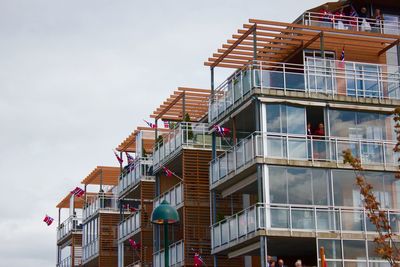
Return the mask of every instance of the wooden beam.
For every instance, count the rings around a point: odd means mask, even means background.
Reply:
[[[387,51],[393,47],[399,44],[400,40],[400,39],[397,39],[397,40],[393,42],[380,51],[378,52],[378,56],[380,56]]]
[[[252,32],[256,30],[257,26],[255,23],[246,33],[242,35],[242,37],[238,39],[235,43],[230,46],[227,51],[212,64],[211,67],[212,68],[216,67],[225,57],[227,55],[234,49],[239,45],[242,40],[251,34],[252,34]]]

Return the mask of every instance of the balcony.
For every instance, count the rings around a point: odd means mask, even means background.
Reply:
[[[272,204],[268,205],[259,203],[244,210],[217,223],[212,226],[212,250],[219,250],[225,249],[250,239],[258,235],[257,231],[262,230],[272,230],[295,232],[307,232],[313,235],[317,233],[351,233],[372,234],[376,233],[376,228],[370,222],[364,208],[350,207],[315,206],[303,205]],[[393,232],[398,233],[400,230],[400,211],[390,210],[385,210],[392,227]]]
[[[171,131],[168,135],[164,137],[162,142],[157,143],[154,148],[153,157],[153,162],[154,170],[158,169],[168,160],[178,154],[180,150],[184,148],[199,149],[212,149],[212,137],[208,129],[209,125],[205,123],[190,123],[182,122],[177,125],[175,129]],[[217,137],[217,149],[222,149],[221,139]]]
[[[314,12],[305,12],[295,23],[304,25],[313,26],[323,27],[342,30],[372,32],[378,33],[395,34],[400,35],[400,24],[396,22],[392,21],[387,21],[385,20],[380,23],[376,23],[376,22],[372,20],[368,20],[370,27],[365,27],[365,24],[363,24],[363,18],[349,16],[329,15],[329,18],[324,20],[324,15],[320,13]]]
[[[71,256],[69,256],[61,260],[57,265],[57,267],[76,267],[81,266],[82,262],[82,259],[79,257],[75,257],[74,264],[73,266],[72,261],[73,261]]]
[[[97,236],[95,239],[88,243],[83,246],[83,259],[82,257],[83,262],[86,262],[97,256],[99,252],[99,239]]]
[[[273,159],[294,160],[308,161],[311,165],[316,164],[320,165],[324,163],[334,163],[336,166],[343,163],[342,151],[350,149],[353,155],[360,159],[362,165],[380,168],[391,169],[397,169],[398,163],[399,153],[395,153],[393,149],[396,143],[392,141],[382,141],[355,139],[341,138],[337,137],[277,134],[256,132],[241,141],[233,148],[218,156],[215,160],[211,161],[210,168],[210,173],[211,177],[210,182],[212,187],[222,183],[228,180],[241,172],[244,167],[254,163],[257,157]]]
[[[155,198],[153,202],[154,206],[154,209],[159,206],[161,202],[165,199],[169,202],[171,206],[175,207],[176,209],[180,208],[183,204],[184,200],[184,193],[182,181],[166,192]]]
[[[214,101],[210,102],[209,113],[209,121],[213,122],[224,117],[229,112],[248,100],[257,88],[262,94],[266,93],[270,89],[281,91],[284,96],[292,92],[300,92],[305,94],[301,97],[315,97],[319,99],[323,96],[333,99],[336,97],[351,97],[351,101],[369,98],[376,99],[400,100],[400,84],[399,66],[394,66],[362,63],[356,62],[345,62],[318,58],[306,57],[304,65],[285,63],[279,63],[255,61],[242,70],[236,72],[217,88],[215,94]]]
[[[121,174],[119,181],[118,187],[118,191],[119,195],[120,195],[136,185],[137,184],[143,179],[145,180],[149,180],[153,181],[154,177],[150,176],[148,172],[149,169],[152,165],[152,159],[150,158],[146,158],[142,157],[142,158],[137,159],[129,172],[124,172],[126,173]]]
[[[181,240],[169,246],[169,266],[184,266],[184,245],[183,240]],[[153,254],[153,267],[161,267],[165,266],[164,261],[164,249],[161,250]]]
[[[90,217],[100,211],[113,212],[117,213],[119,211],[118,204],[118,200],[115,196],[109,195],[99,195],[94,198],[88,199],[88,204],[84,207],[83,212],[83,221],[87,220]]]
[[[120,222],[118,230],[118,239],[121,240],[125,239],[129,236],[130,236],[134,233],[139,231],[141,226],[141,211],[137,211],[131,215],[124,220],[125,221]]]
[[[77,217],[73,215],[68,218],[62,223],[57,227],[57,241],[59,241],[61,240],[70,234],[74,232],[81,231],[82,229],[82,219]]]

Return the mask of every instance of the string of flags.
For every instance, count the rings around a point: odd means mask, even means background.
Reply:
[[[85,192],[82,188],[78,187],[75,188],[75,189],[71,191],[71,194],[75,195],[77,197],[82,197],[85,193]]]
[[[46,226],[50,226],[53,222],[54,220],[55,219],[49,216],[49,215],[45,215],[44,219],[42,220],[48,225]]]

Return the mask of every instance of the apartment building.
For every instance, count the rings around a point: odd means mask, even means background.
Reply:
[[[284,259],[285,265],[292,266],[300,258],[305,266],[319,266],[318,247],[324,246],[329,266],[389,266],[375,253],[375,229],[366,216],[353,170],[343,163],[342,151],[349,149],[361,160],[367,180],[373,185],[376,196],[385,210],[395,232],[399,231],[399,181],[394,177],[398,167],[398,155],[392,151],[395,144],[392,110],[400,104],[399,71],[399,28],[400,4],[395,1],[341,1],[317,7],[304,13],[293,23],[251,19],[204,63],[210,67],[212,80],[218,68],[231,68],[235,71],[221,85],[214,87],[208,113],[210,125],[217,124],[231,129],[234,146],[220,154],[214,141],[210,168],[212,255],[225,255],[229,258],[244,257],[243,266],[267,266],[267,258]],[[241,194],[243,211],[228,214],[218,208],[219,196],[228,200],[234,194]],[[379,8],[386,20],[366,19],[356,16],[364,7],[371,16]],[[220,266],[216,257],[213,266]]]

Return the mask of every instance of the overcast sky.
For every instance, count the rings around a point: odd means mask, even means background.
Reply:
[[[126,137],[178,86],[185,86],[205,88],[209,87],[209,70],[202,63],[250,18],[255,18],[291,22],[305,10],[326,1],[308,0],[256,0],[184,0],[155,1],[115,0],[0,0],[0,170],[0,178],[3,185],[0,209],[0,267],[56,266],[56,223],[48,227],[41,221],[46,213],[57,219],[56,203],[71,190],[97,165],[115,165],[116,161],[111,151]]]

